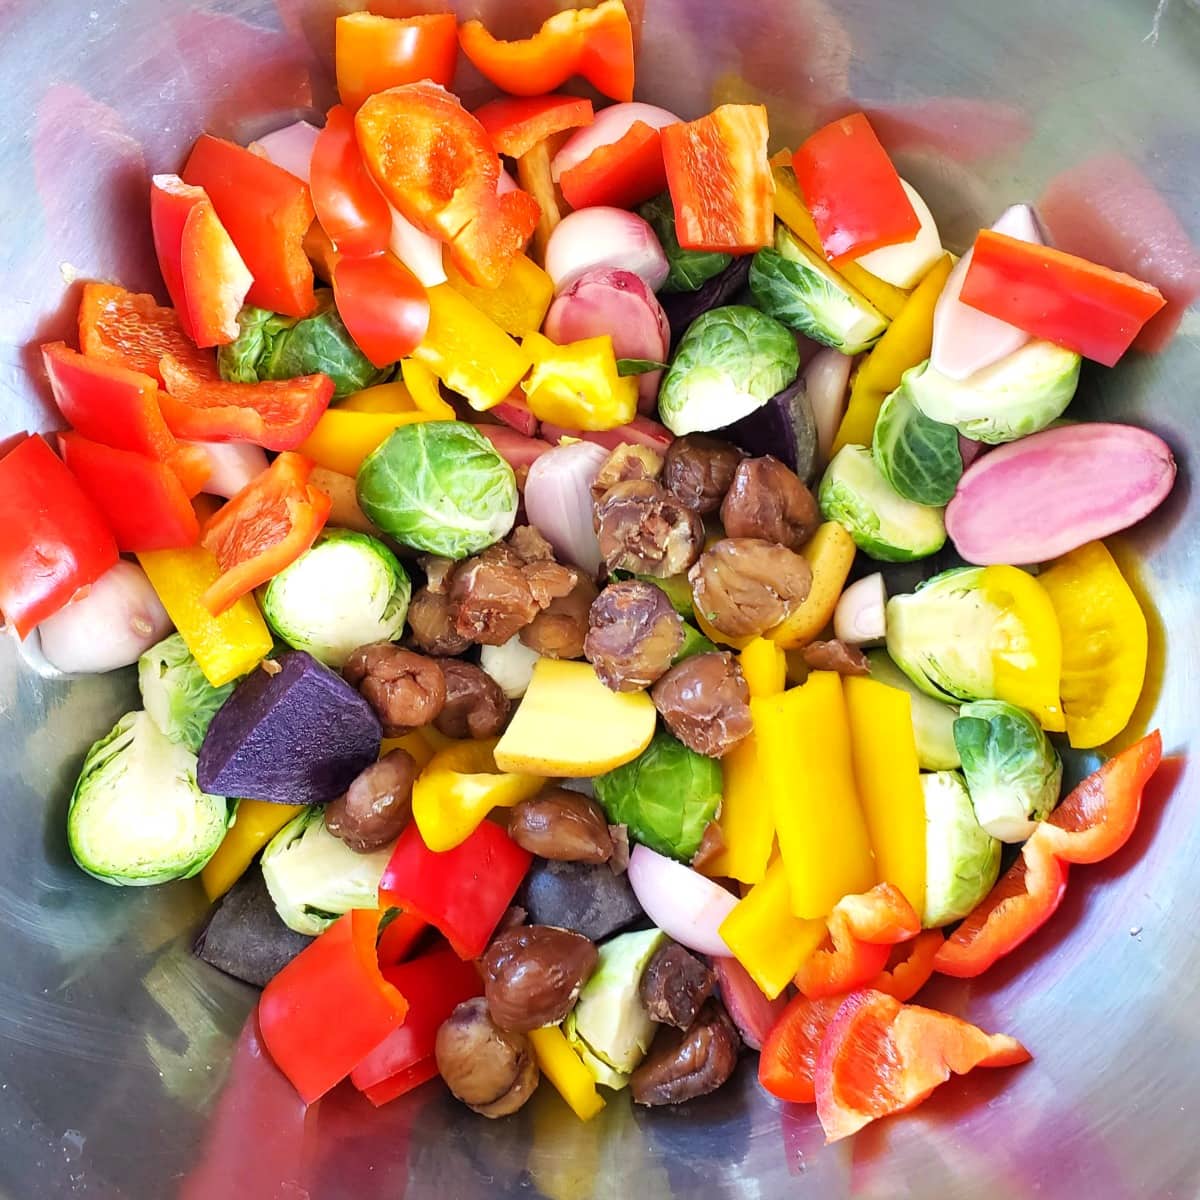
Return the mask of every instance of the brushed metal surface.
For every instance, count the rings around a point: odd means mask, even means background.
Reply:
[[[1193,1200],[1200,1192],[1200,1005],[1196,897],[1200,871],[1200,773],[1181,757],[1159,781],[1132,845],[1106,865],[1076,869],[1064,908],[1030,946],[981,982],[941,982],[937,1003],[1025,1040],[1036,1062],[1015,1072],[980,1073],[946,1088],[918,1112],[825,1150],[811,1110],[787,1109],[764,1098],[748,1069],[724,1092],[674,1112],[634,1112],[619,1098],[591,1125],[577,1125],[547,1088],[512,1122],[486,1123],[428,1087],[378,1113],[341,1093],[304,1116],[240,1030],[254,994],[189,956],[190,937],[204,908],[198,884],[120,891],[83,877],[70,863],[62,836],[66,800],[86,746],[134,702],[132,673],[101,679],[42,679],[0,638],[0,1194],[14,1200],[80,1195],[141,1200],[179,1195],[224,1200],[539,1196],[811,1197],[1087,1197],[1091,1200]],[[770,106],[775,146],[841,108],[867,104],[906,175],[924,192],[955,250],[1006,204],[1074,185],[1085,206],[1104,203],[1137,239],[1144,271],[1182,297],[1199,284],[1200,11],[1181,0],[892,0],[758,0],[633,0],[641,21],[640,97],[695,116],[719,100],[759,99]],[[34,347],[70,332],[79,278],[102,277],[161,293],[148,237],[147,175],[175,168],[201,128],[243,139],[331,101],[332,20],[351,0],[0,0],[0,72],[7,103],[0,143],[3,286],[0,290],[0,437],[55,425]],[[1194,306],[1165,354],[1133,356],[1113,373],[1088,369],[1074,413],[1144,422],[1172,442],[1182,475],[1169,505],[1126,541],[1139,556],[1165,661],[1139,717],[1161,725],[1169,753],[1185,756],[1195,730],[1200,660],[1200,501],[1194,493],[1200,325]],[[553,5],[498,0],[459,8],[493,17],[503,33],[524,32]],[[1061,242],[1090,236],[1086,218],[1069,210],[1054,229]],[[377,10],[400,13],[431,6],[392,0]],[[481,83],[467,67],[459,81],[470,99]]]

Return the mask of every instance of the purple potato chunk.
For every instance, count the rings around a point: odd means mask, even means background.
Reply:
[[[725,270],[702,285],[697,291],[681,293],[660,293],[658,297],[670,323],[672,351],[682,338],[688,327],[698,318],[709,310],[733,303],[746,290],[752,257],[748,255],[735,258]]]
[[[816,477],[819,458],[819,449],[816,423],[801,374],[793,384],[773,397],[763,406],[722,430],[714,431],[714,436],[721,436],[755,457],[771,455],[783,462],[806,484],[811,484]]]

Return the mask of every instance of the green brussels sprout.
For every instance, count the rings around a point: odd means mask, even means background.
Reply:
[[[661,578],[645,574],[617,572],[616,576],[620,578],[635,578],[660,588],[667,596],[676,612],[686,620],[692,619],[694,614],[694,604],[691,585],[685,574]]]
[[[639,207],[638,212],[653,228],[668,260],[669,272],[666,281],[659,290],[666,293],[694,292],[727,268],[732,263],[732,256],[727,253],[686,250],[680,246],[677,235],[674,206],[669,193],[663,193]]]
[[[963,471],[958,432],[953,427],[931,419],[918,410],[903,389],[897,389],[884,401],[875,426],[872,444],[872,454],[876,465],[885,479],[900,496],[919,504],[936,507],[944,506],[951,500]]]
[[[695,855],[707,826],[719,813],[723,792],[722,772],[719,762],[696,753],[660,729],[642,754],[628,763],[594,779],[595,795],[614,824],[626,824],[631,839],[656,851],[687,863]]]
[[[267,584],[261,601],[264,616],[276,635],[294,649],[306,651],[325,665],[340,669],[355,648],[372,642],[396,640],[402,632],[411,594],[410,578],[392,551],[377,539],[363,533],[330,529],[309,549]]]
[[[1032,714],[1004,701],[986,700],[964,705],[954,725],[954,738],[978,822],[990,835],[1006,843],[1022,842],[1034,832],[1037,823],[1050,813],[1059,800],[1063,769],[1059,756]]]
[[[138,682],[144,708],[163,734],[198,755],[211,719],[233,691],[236,680],[217,688],[210,685],[180,634],[174,633],[144,652],[138,662]]]
[[[365,514],[379,528],[410,548],[456,560],[464,559],[501,539],[512,529],[518,507],[518,492],[514,472],[485,436],[470,424],[454,421],[417,423],[397,429],[363,461],[357,476],[357,498]]]
[[[369,853],[358,853],[326,830],[324,806],[314,805],[300,813],[274,835],[263,851],[261,862],[264,880],[281,919],[290,928],[299,933],[318,936],[340,916],[353,909],[376,909],[380,882],[395,843]]]
[[[718,651],[718,647],[694,626],[685,619],[682,623],[684,636],[683,644],[673,660],[673,665],[700,654]]]
[[[984,830],[977,820],[965,782],[959,772],[941,771],[921,775],[926,821],[926,888],[923,924],[926,928],[938,927],[965,917],[989,892],[999,876],[1002,844]]]
[[[70,801],[67,819],[68,846],[77,864],[88,874],[116,886],[144,886],[195,876],[217,850],[232,820],[237,802],[201,792],[196,779],[197,757],[189,748],[168,738],[146,711],[127,713],[106,736],[95,743],[88,752]]]
[[[899,495],[882,475],[867,447],[848,445],[840,450],[829,465],[821,482],[818,496],[821,513],[826,520],[838,522],[849,531],[858,547],[871,558],[891,562],[910,561],[935,554],[945,544],[946,532],[941,509],[918,504]]]
[[[710,310],[691,324],[680,343],[659,394],[660,420],[677,435],[720,429],[750,414],[792,383],[799,371],[799,355],[794,336],[784,325],[752,307],[734,305]]]
[[[954,724],[959,710],[950,704],[934,699],[918,688],[881,648],[867,652],[871,677],[884,684],[908,692],[911,703],[911,715],[919,763],[922,769],[931,771],[957,769],[961,763],[954,735]]]
[[[1045,341],[1035,340],[996,363],[958,382],[938,372],[929,360],[907,371],[900,388],[926,417],[950,426],[973,440],[991,444],[1010,442],[1047,428],[1066,410],[1076,391],[1082,363],[1079,355]]]
[[[783,225],[777,227],[774,249],[761,249],[752,260],[749,279],[751,293],[762,310],[793,330],[847,355],[856,355],[870,348],[887,328],[887,319],[863,296],[846,282]]]

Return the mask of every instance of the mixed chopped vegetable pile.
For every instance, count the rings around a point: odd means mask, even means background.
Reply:
[[[1164,300],[1152,286],[1049,247],[1030,207],[1011,207],[957,259],[861,113],[835,121],[771,158],[766,110],[733,103],[692,121],[634,99],[633,33],[621,0],[557,14],[525,41],[499,41],[478,21],[351,14],[336,21],[337,104],[320,129],[300,121],[245,147],[204,133],[178,174],[152,178],[152,234],[171,308],[107,282],[83,287],[78,349],[42,347],[52,394],[71,430],[23,440],[1,460],[0,602],[7,624],[65,673],[137,666],[142,702],[89,751],[69,806],[67,841],[80,868],[111,885],[146,885],[198,876],[215,909],[198,952],[263,990],[257,1015],[267,1050],[307,1103],[347,1079],[379,1106],[434,1077],[486,1118],[519,1110],[545,1076],[584,1121],[622,1088],[643,1105],[677,1104],[722,1086],[748,1047],[772,1096],[813,1104],[830,1141],[919,1102],[953,1073],[1025,1062],[1022,1043],[911,1002],[935,972],[973,979],[1034,934],[1062,902],[1069,865],[1099,862],[1127,843],[1163,745],[1128,728],[1147,675],[1147,618],[1104,540],[1152,513],[1175,480],[1171,450],[1148,430],[1071,419],[1082,357],[1113,366]],[[460,52],[505,94],[471,113],[449,90]],[[1108,751],[1101,768],[1063,797],[1064,746]],[[614,103],[604,107],[554,90],[577,75]]]

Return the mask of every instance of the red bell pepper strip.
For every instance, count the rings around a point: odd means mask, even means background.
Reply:
[[[500,161],[483,126],[448,91],[427,82],[397,88],[371,97],[356,115],[356,133],[368,169],[389,202],[417,228],[448,243],[454,263],[471,284],[498,287],[535,229],[541,211],[536,201],[520,189],[499,196]]]
[[[449,948],[430,953],[398,966],[383,968],[384,978],[401,992],[409,1006],[405,1021],[359,1063],[350,1075],[352,1083],[379,1107],[435,1075],[436,1065],[428,1072],[428,1066],[433,1063],[437,1030],[460,1003],[483,993],[481,977],[474,963],[462,960]]]
[[[159,362],[167,390],[158,396],[162,413],[169,428],[179,437],[204,441],[249,441],[270,450],[280,451],[298,448],[311,433],[332,398],[335,384],[327,375],[310,375],[287,380],[266,380],[255,383],[241,383],[199,378],[182,362],[168,355]]]
[[[325,126],[317,137],[311,159],[309,185],[317,218],[339,254],[354,256],[369,256],[387,250],[392,228],[392,217],[387,203],[366,169],[356,138],[353,113],[346,106],[338,105],[329,110]]]
[[[372,364],[380,368],[390,365],[411,354],[424,338],[429,326],[430,308],[425,289],[408,269],[388,253],[368,258],[340,257],[334,266],[332,282],[337,310],[355,342]]]
[[[67,604],[79,590],[91,584],[118,562],[117,544],[102,515],[70,471],[39,436],[27,437],[0,460],[0,504],[5,518],[0,524],[0,613],[22,640],[35,626]]]
[[[414,821],[401,834],[380,882],[380,905],[395,905],[426,920],[445,936],[461,959],[479,958],[532,862],[532,855],[512,841],[503,828],[485,819],[466,840],[450,851],[432,852],[425,844]]]
[[[404,960],[416,943],[428,928],[428,923],[421,918],[397,910],[395,916],[388,920],[379,933],[377,945],[377,954],[381,967],[395,966]]]
[[[273,1060],[309,1105],[342,1080],[404,1020],[408,1006],[404,996],[385,979],[377,962],[375,945],[378,916],[374,910],[358,910],[345,914],[277,974],[265,988],[259,1002],[259,1020],[263,1041]]]
[[[591,124],[594,118],[592,101],[567,95],[548,95],[533,97],[502,97],[484,104],[474,114],[487,132],[496,152],[519,159],[541,141],[563,131]]]
[[[246,298],[248,303],[299,318],[311,314],[316,306],[312,267],[303,249],[303,241],[315,214],[307,185],[289,172],[246,149],[205,133],[197,141],[181,175],[185,182],[204,189],[254,279]]]
[[[882,882],[863,894],[845,896],[834,909],[844,915],[850,932],[858,939],[870,943],[892,945],[915,938],[921,929],[920,918],[899,888],[889,882]]]
[[[335,66],[338,91],[343,103],[353,114],[369,96],[396,86],[429,80],[449,88],[455,76],[458,52],[457,21],[452,12],[401,18],[386,17],[367,12],[354,12],[337,18],[335,29]]]
[[[817,1110],[828,1143],[849,1136],[875,1119],[914,1108],[953,1074],[965,1074],[976,1067],[1007,1067],[1028,1061],[1031,1055],[1018,1041],[1004,1034],[990,1035],[959,1018],[917,1006],[906,1006],[888,995],[868,990],[848,996],[822,1038],[814,1076]]]
[[[597,206],[631,208],[659,194],[668,187],[661,132],[640,121],[634,123],[624,135],[615,142],[596,148],[586,159],[561,174],[559,185],[567,202],[575,209]]]
[[[759,1082],[766,1091],[780,1099],[796,1103],[811,1103],[815,1101],[814,1072],[820,1045],[826,1031],[844,1002],[846,996],[840,995],[812,999],[801,995],[793,998],[763,1045],[759,1061],[758,1074]]]
[[[1032,334],[1108,366],[1116,364],[1144,326],[1167,303],[1156,287],[1054,248],[1021,241],[987,229],[978,235],[961,294],[963,302]]]
[[[922,931],[915,939],[893,947],[887,966],[883,971],[866,985],[873,990],[883,992],[902,1002],[906,1002],[916,995],[933,975],[936,957],[945,941],[943,933],[937,929]]]
[[[605,0],[594,8],[565,10],[549,17],[532,37],[516,41],[496,40],[480,20],[467,21],[459,30],[460,46],[468,58],[487,79],[512,96],[539,96],[555,90],[574,75],[581,75],[603,94],[617,101],[632,101],[634,88],[634,48],[631,22],[621,0]]]
[[[884,246],[913,241],[919,232],[921,222],[903,188],[898,174],[865,115],[859,112],[835,121],[812,134],[793,154],[793,168],[806,205],[811,214],[826,258],[835,266]]]
[[[677,234],[681,248],[747,254],[772,244],[774,236],[774,183],[767,154],[768,127],[766,110],[763,106],[726,104],[700,120],[667,126],[660,133],[666,173],[675,213]]]
[[[237,600],[273,577],[311,547],[325,523],[331,507],[330,496],[308,483],[313,463],[298,454],[287,452],[280,454],[268,469],[214,514],[205,525],[202,543],[216,558],[223,573],[201,598],[211,613],[218,616]]]
[[[64,462],[104,517],[115,535],[120,551],[130,553],[179,548],[194,545],[199,538],[199,524],[188,495],[179,478],[170,466],[145,455],[115,448],[87,439],[76,433],[66,432],[58,436]]]
[[[1002,957],[1024,942],[1054,914],[1065,893],[1068,876],[1068,864],[1059,860],[1044,843],[1035,837],[1026,842],[1019,857],[988,894],[948,938],[934,958],[936,972],[962,978],[972,978],[981,974]]]

